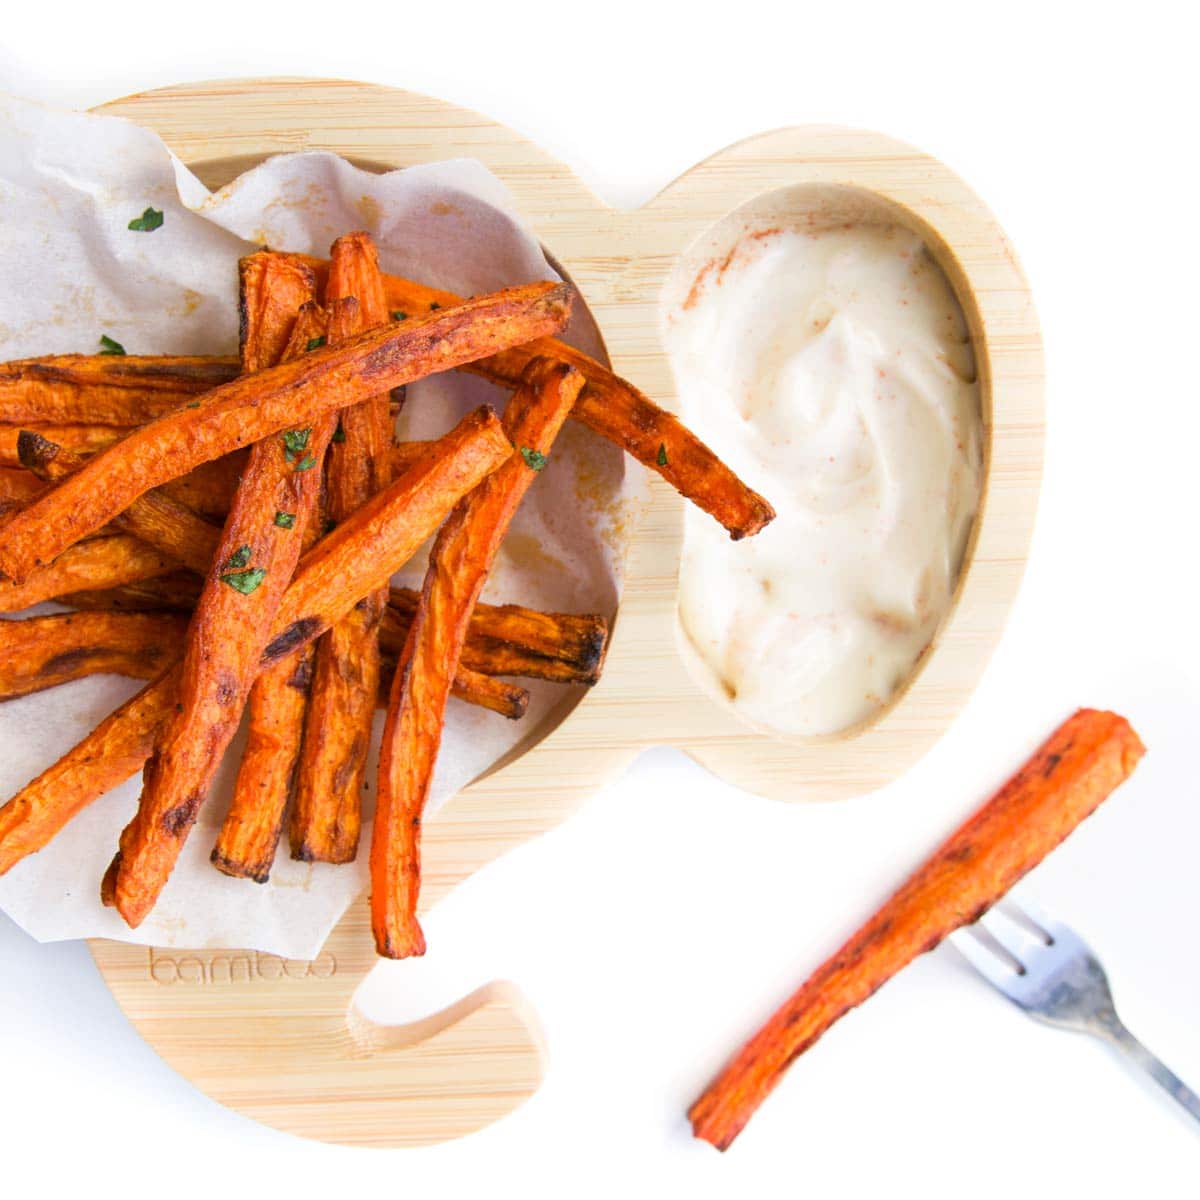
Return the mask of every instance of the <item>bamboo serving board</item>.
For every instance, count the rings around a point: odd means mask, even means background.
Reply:
[[[622,598],[603,680],[534,746],[459,794],[424,825],[425,908],[499,854],[555,826],[649,745],[676,745],[724,779],[753,792],[787,801],[846,797],[876,789],[902,773],[940,736],[968,699],[999,637],[1023,569],[1039,488],[1043,441],[1041,344],[1031,297],[1005,236],[979,200],[940,163],[878,134],[830,127],[791,128],[748,139],[695,166],[641,210],[620,213],[602,204],[565,168],[501,125],[436,100],[382,87],[324,80],[267,79],[183,85],[130,97],[100,108],[152,128],[212,188],[276,153],[321,147],[366,167],[385,169],[464,156],[477,158],[505,182],[543,243],[576,285],[606,340],[611,365],[666,408],[677,409],[672,376],[659,335],[659,295],[684,251],[730,211],[781,189],[821,184],[869,194],[922,233],[957,291],[975,342],[988,435],[985,497],[955,605],[911,683],[880,719],[835,738],[786,740],[764,735],[743,723],[689,667],[675,609],[685,503],[655,476],[648,508],[633,537]],[[255,953],[159,951],[98,940],[91,951],[116,999],[142,1035],[170,1064],[212,1097],[278,1129],[345,1145],[402,1146],[441,1141],[478,1129],[515,1108],[538,1088],[543,1060],[535,1016],[510,984],[491,984],[437,1015],[402,1028],[371,1025],[354,1007],[355,990],[374,964],[365,900],[352,907],[314,963],[297,963]]]

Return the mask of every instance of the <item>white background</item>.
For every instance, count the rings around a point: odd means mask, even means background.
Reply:
[[[1196,38],[1181,21],[1189,6],[918,3],[657,5],[347,3],[273,6],[210,0],[177,17],[172,4],[12,4],[5,15],[0,88],[79,108],[173,81],[264,74],[343,76],[406,87],[482,111],[540,142],[614,205],[637,206],[687,167],[733,140],[780,125],[824,121],[878,128],[942,158],[986,199],[1010,234],[1033,284],[1047,343],[1049,424],[1046,483],[1026,583],[1004,639],[971,705],[927,759],[885,792],[830,807],[790,807],[739,794],[669,750],[655,751],[563,828],[484,871],[438,908],[425,926],[435,952],[422,962],[390,965],[367,1000],[401,1018],[432,1010],[489,977],[515,979],[542,1014],[551,1055],[542,1091],[510,1118],[461,1142],[418,1151],[354,1151],[299,1142],[223,1110],[173,1074],[130,1030],[80,945],[37,946],[0,916],[0,1094],[5,1193],[106,1196],[283,1190],[288,1195],[787,1196],[1196,1194],[1200,1135],[1093,1042],[1033,1024],[975,979],[947,947],[919,961],[805,1055],[728,1155],[690,1140],[682,1113],[717,1064],[1073,706],[1110,706],[1130,716],[1151,750],[1135,777],[1026,883],[1027,893],[1080,929],[1102,954],[1127,1023],[1200,1088],[1199,662],[1196,485],[1200,455]]]

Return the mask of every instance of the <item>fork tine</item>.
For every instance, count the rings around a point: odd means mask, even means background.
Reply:
[[[951,936],[949,942],[979,974],[1001,991],[1006,991],[1018,976],[1012,965],[1001,958],[972,925],[961,929]]]
[[[1044,947],[1044,943],[1010,915],[997,908],[993,908],[981,918],[978,923],[1011,957],[1025,969],[1028,965],[1028,960],[1035,951]]]
[[[1054,940],[1064,927],[1052,918],[1038,905],[1023,895],[1018,904],[1009,894],[996,906],[1003,910],[1010,910],[1022,918],[1031,926],[1040,930],[1048,942]]]

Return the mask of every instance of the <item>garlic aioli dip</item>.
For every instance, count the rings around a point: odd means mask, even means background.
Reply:
[[[828,735],[876,714],[912,674],[948,610],[980,500],[983,469],[983,422],[974,359],[964,316],[946,277],[916,234],[855,200],[856,220],[830,216],[827,204],[774,214],[770,223],[734,214],[667,291],[664,330],[685,421],[776,508],[778,517],[758,535],[735,543],[708,517],[688,507],[680,582],[682,629],[715,682],[742,717],[781,735]]]

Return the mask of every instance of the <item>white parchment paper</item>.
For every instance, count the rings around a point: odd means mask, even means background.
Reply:
[[[0,360],[52,353],[96,351],[102,333],[121,341],[128,353],[236,353],[236,260],[259,245],[322,255],[340,233],[365,228],[376,238],[385,270],[466,295],[555,275],[501,182],[475,161],[453,161],[375,176],[323,151],[275,157],[212,194],[149,132],[119,119],[52,109],[0,96]],[[208,864],[214,836],[226,809],[241,746],[239,736],[155,911],[136,932],[98,901],[98,884],[140,795],[140,776],[108,794],[77,818],[46,848],[0,877],[0,907],[40,941],[96,936],[177,948],[245,947],[297,958],[313,958],[348,904],[366,887],[367,827],[357,864],[337,867],[294,863],[282,844],[268,885],[227,878]],[[620,451],[569,421],[504,545],[483,597],[557,610],[614,613],[619,589],[620,537],[629,490]],[[96,677],[0,705],[0,797],[11,796],[142,685],[112,677]],[[572,699],[570,688],[533,683],[530,712],[517,723],[451,700],[430,806],[441,804]],[[398,429],[401,437],[437,437],[481,401],[502,409],[507,395],[484,381],[452,373],[412,385]],[[595,354],[600,339],[579,302],[567,339]],[[126,228],[148,205],[164,211],[164,224],[151,234]],[[397,579],[415,585],[423,573],[423,551]],[[372,756],[367,811],[375,788]]]

